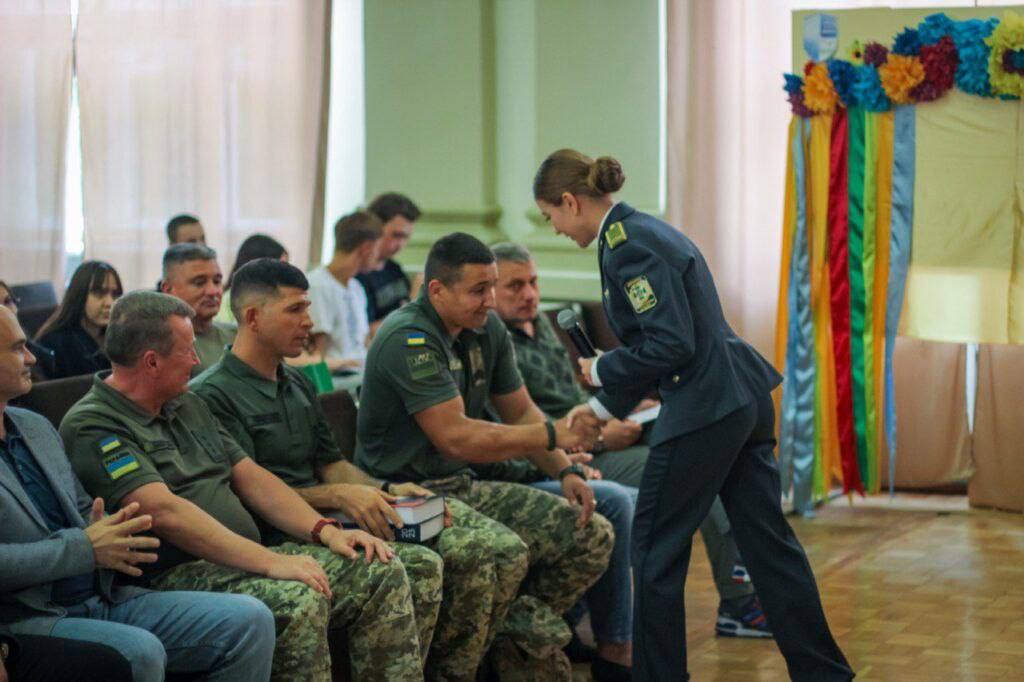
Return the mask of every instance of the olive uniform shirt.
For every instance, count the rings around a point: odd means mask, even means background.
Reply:
[[[226,347],[233,343],[237,332],[237,328],[228,326],[223,323],[214,321],[203,333],[196,333],[194,347],[200,363],[197,367],[196,374],[210,367],[221,359],[226,351]]]
[[[373,476],[394,481],[420,481],[471,472],[466,462],[448,458],[438,451],[413,417],[416,413],[461,395],[465,403],[465,416],[474,419],[483,418],[488,396],[512,393],[523,384],[516,365],[515,352],[504,324],[494,311],[490,313],[484,326],[478,329],[465,329],[453,340],[424,292],[418,299],[388,316],[377,333],[368,353],[360,398],[356,464]]]
[[[300,370],[282,363],[278,367],[276,381],[266,379],[228,350],[222,360],[191,381],[190,387],[206,404],[236,442],[260,464],[292,487],[301,488],[320,484],[316,471],[322,467],[341,460],[342,455],[317,400],[315,388]],[[260,529],[265,544],[271,545],[286,541],[289,536],[261,522]]]
[[[150,415],[121,393],[103,382],[110,372],[101,372],[95,376],[92,388],[68,413],[61,423],[60,431],[74,471],[89,494],[103,498],[107,509],[113,512],[127,494],[144,485],[156,482],[165,483],[172,493],[192,502],[230,530],[257,543],[261,540],[257,524],[230,486],[232,467],[247,456],[197,395],[187,393],[166,404],[157,416]],[[158,562],[140,565],[144,581],[151,580],[173,567],[197,558],[168,543],[163,543],[158,552]]]

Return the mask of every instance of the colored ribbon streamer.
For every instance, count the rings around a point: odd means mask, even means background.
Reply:
[[[866,476],[868,471],[866,437],[865,373],[864,348],[865,308],[865,291],[863,253],[865,219],[864,215],[865,193],[865,112],[860,106],[848,109],[848,143],[849,147],[848,168],[848,256],[850,295],[850,369],[853,423],[856,446],[856,455],[860,479],[856,487],[861,493],[868,482]]]
[[[885,423],[887,444],[889,452],[889,487],[892,494],[895,479],[896,439],[895,389],[894,385],[893,362],[895,342],[902,306],[911,250],[915,169],[915,132],[916,114],[914,106],[901,106],[896,109],[894,116],[894,132],[889,282],[887,297],[885,335],[886,339],[885,358]]]
[[[775,365],[783,374],[784,380],[780,401],[776,406],[778,416],[778,463],[782,491],[790,491],[792,484],[793,436],[792,421],[789,417],[795,397],[792,391],[794,380],[791,376],[790,345],[791,332],[789,322],[794,296],[791,283],[791,269],[794,231],[795,231],[798,194],[804,190],[797,186],[795,176],[795,150],[800,134],[801,122],[795,115],[790,122],[788,136],[786,170],[786,191],[784,204],[783,235],[780,276],[780,284],[777,313],[775,348]]]
[[[865,487],[871,493],[877,492],[879,483],[876,440],[877,418],[877,405],[875,399],[875,347],[881,340],[875,335],[874,306],[877,258],[877,244],[876,240],[878,191],[877,172],[877,114],[867,113],[864,122],[864,213],[862,251],[861,257],[864,290],[863,303],[864,320],[862,334],[863,365],[864,447],[864,460],[866,467],[862,471]]]
[[[879,471],[881,470],[881,457],[884,449],[885,427],[884,409],[885,401],[885,366],[887,294],[890,264],[890,244],[891,232],[894,128],[894,113],[890,111],[876,114],[876,147],[877,151],[876,168],[877,199],[876,214],[876,242],[877,258],[874,285],[872,332],[874,341],[873,354],[873,397],[877,422],[874,433],[875,457]],[[890,474],[889,479],[890,495],[893,491],[893,480]]]
[[[837,404],[836,409],[844,493],[853,490],[863,493],[857,459],[857,447],[854,423],[850,347],[850,306],[848,210],[849,206],[848,186],[849,130],[846,110],[840,107],[834,115],[831,139],[830,169],[830,186],[828,208],[829,250],[829,268],[831,288],[831,309]]]

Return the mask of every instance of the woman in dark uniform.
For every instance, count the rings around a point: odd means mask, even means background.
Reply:
[[[634,520],[632,560],[635,577],[633,679],[662,681],[686,679],[684,586],[693,535],[718,494],[722,499],[739,546],[793,680],[820,682],[850,679],[854,676],[827,625],[814,577],[803,550],[782,514],[779,477],[774,456],[774,407],[769,392],[782,381],[775,369],[732,331],[725,320],[710,271],[697,247],[680,231],[611,197],[626,181],[619,162],[607,156],[596,160],[565,148],[550,155],[539,168],[532,187],[536,204],[558,233],[570,237],[583,249],[597,238],[603,303],[609,323],[624,345],[595,359],[580,359],[582,373],[599,391],[589,403],[574,410],[592,410],[600,419],[623,418],[653,389],[659,390],[663,406],[653,430]]]

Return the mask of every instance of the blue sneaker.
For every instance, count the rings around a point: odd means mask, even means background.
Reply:
[[[730,604],[723,600],[720,604],[715,630],[717,635],[721,636],[755,638],[771,638],[773,635],[756,594],[739,607]]]
[[[745,566],[740,563],[736,563],[732,571],[731,576],[732,582],[738,584],[747,584],[751,582],[751,580]]]

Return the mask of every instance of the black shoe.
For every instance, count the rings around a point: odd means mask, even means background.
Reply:
[[[572,663],[590,663],[597,660],[597,652],[596,648],[586,645],[579,637],[574,628],[572,631],[572,637],[568,645],[565,646],[563,650]]]
[[[618,663],[601,658],[596,658],[591,664],[591,674],[594,682],[630,682],[631,678],[631,668]]]

